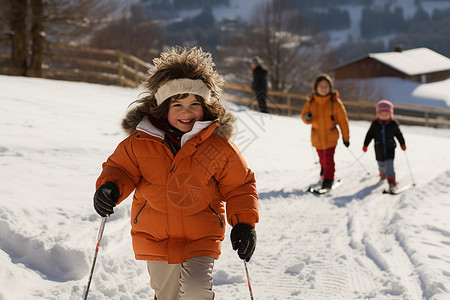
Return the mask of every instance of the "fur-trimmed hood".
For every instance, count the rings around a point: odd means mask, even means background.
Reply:
[[[218,135],[227,139],[231,139],[234,135],[235,134],[236,118],[228,111],[227,111],[221,120],[217,120],[214,122],[217,122],[219,126],[215,129],[214,133]]]
[[[224,117],[221,123],[219,120],[211,121],[199,121],[195,123],[193,129],[182,136],[182,145],[184,144],[183,140],[189,140],[193,136],[197,135],[200,131],[210,126],[215,123],[217,124],[214,133],[221,137],[227,139],[231,139],[234,134],[235,128],[235,117],[231,113],[227,112],[225,119]],[[136,130],[140,130],[158,138],[164,139],[164,133],[158,129],[151,123],[147,117],[145,117],[134,125],[134,129],[130,128],[124,131],[129,135],[133,135]]]
[[[154,67],[149,70],[149,76],[144,84],[147,89],[146,96],[134,102],[132,107],[128,112],[122,122],[122,127],[128,135],[133,134],[141,121],[149,115],[156,119],[165,119],[167,115],[168,105],[168,99],[158,104],[155,95],[161,87],[171,81],[182,79],[187,79],[195,81],[201,80],[205,86],[210,92],[210,99],[203,99],[202,104],[205,111],[205,119],[213,121],[219,124],[215,131],[216,134],[227,139],[231,138],[234,132],[235,124],[235,118],[226,108],[221,101],[223,93],[223,80],[214,68],[215,65],[212,60],[211,54],[198,47],[188,48],[176,47],[161,53],[160,57],[153,60]]]

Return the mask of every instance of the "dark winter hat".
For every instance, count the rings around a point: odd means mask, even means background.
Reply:
[[[394,115],[394,106],[391,101],[385,100],[380,100],[376,105],[376,113],[378,118],[380,112],[389,112],[390,114],[390,118],[392,119]]]
[[[329,75],[324,73],[316,77],[315,81],[314,82],[314,92],[318,91],[317,90],[317,87],[320,82],[324,80],[328,82],[330,87],[330,91],[333,91],[334,89],[334,85],[333,81]]]
[[[251,63],[257,65],[261,65],[262,61],[261,58],[260,58],[257,56],[256,56],[251,59]]]

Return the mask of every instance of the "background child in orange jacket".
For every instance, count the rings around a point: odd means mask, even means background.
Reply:
[[[174,48],[162,53],[160,57],[154,60],[155,68],[151,70],[146,84],[148,95],[137,101],[122,122],[122,126],[129,135],[116,149],[103,165],[103,170],[96,183],[97,189],[94,196],[94,208],[100,216],[104,217],[113,213],[113,208],[134,191],[131,213],[131,235],[136,259],[147,261],[151,285],[158,299],[213,299],[212,284],[212,272],[214,259],[218,259],[225,230],[225,217],[233,228],[231,232],[232,248],[237,251],[240,258],[249,261],[254,251],[256,243],[255,225],[258,221],[258,199],[254,174],[249,168],[236,146],[230,140],[234,125],[234,118],[224,107],[220,101],[223,82],[215,70],[210,54],[199,48]]]
[[[336,126],[339,126],[341,131],[344,145],[349,148],[349,129],[347,113],[342,101],[340,100],[338,91],[334,89],[334,84],[331,78],[326,74],[321,74],[314,80],[314,91],[310,98],[305,104],[301,112],[301,118],[307,124],[311,124],[311,141],[313,146],[317,150],[321,167],[321,175],[323,179],[322,189],[331,189],[334,180],[335,168],[334,156],[335,150],[339,136],[339,132]]]
[[[381,100],[376,105],[376,120],[373,121],[367,133],[364,141],[363,150],[365,153],[372,139],[374,139],[374,146],[376,158],[379,167],[380,175],[380,179],[383,180],[388,179],[389,191],[393,191],[397,188],[397,184],[395,176],[394,161],[396,144],[394,137],[399,141],[402,150],[406,150],[405,140],[397,122],[394,119],[394,106],[389,100]]]

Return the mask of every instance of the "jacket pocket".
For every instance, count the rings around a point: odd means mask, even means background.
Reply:
[[[397,147],[397,144],[394,139],[389,139],[388,142],[392,144],[394,149]]]
[[[138,221],[139,216],[145,207],[147,203],[147,200],[146,200],[142,207],[141,207],[136,215],[136,216],[133,221],[133,222],[135,225]]]
[[[218,213],[210,206],[212,205],[209,205],[210,210],[213,212],[213,213],[218,219],[222,228],[224,227],[224,223],[222,219]]]

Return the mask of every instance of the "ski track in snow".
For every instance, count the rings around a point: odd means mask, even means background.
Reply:
[[[399,246],[392,246],[395,241],[395,236],[390,234],[386,240],[371,241],[369,230],[385,230],[380,228],[366,228],[367,224],[358,219],[358,213],[368,213],[360,210],[360,203],[339,207],[333,203],[333,197],[330,193],[321,198],[306,192],[298,197],[291,196],[287,198],[276,197],[261,200],[261,217],[268,216],[258,227],[259,236],[258,249],[250,266],[254,272],[262,272],[272,279],[268,282],[253,282],[255,297],[262,299],[329,299],[331,295],[335,299],[420,299],[422,292],[408,257]],[[230,294],[237,299],[243,299],[244,294],[233,294],[233,290],[220,291],[220,286],[217,290],[221,295]],[[374,222],[381,227],[385,219],[377,221],[376,216],[369,216],[370,223]],[[283,263],[280,267],[280,257],[286,257]],[[386,201],[392,201],[388,197],[384,197]],[[270,243],[271,247],[264,245]],[[266,232],[271,234],[267,237]]]
[[[410,228],[401,222],[401,217],[395,228],[396,239],[404,251],[408,256],[414,267],[420,281],[423,292],[423,296],[427,299],[449,299],[450,295],[444,283],[438,274],[441,273],[444,278],[450,278],[448,266],[450,262],[450,254],[447,258],[446,265],[439,263],[436,264],[430,263],[436,258],[432,255],[424,256],[416,251],[417,247],[417,240],[408,238],[415,233],[423,234],[422,231],[426,231],[425,235],[436,235],[440,236],[441,240],[440,244],[432,244],[424,240],[421,247],[425,246],[430,248],[439,249],[450,245],[450,236],[448,216],[441,216],[435,213],[431,214],[430,212],[433,208],[427,199],[437,199],[446,206],[450,206],[448,202],[448,192],[442,187],[450,184],[450,172],[447,172],[430,181],[426,190],[420,190],[420,193],[412,194],[408,199],[406,195],[400,198],[399,205],[407,208],[403,214],[403,218],[419,217],[418,211],[426,217],[442,218],[441,224],[448,225],[441,228],[426,226],[419,228]],[[435,252],[431,249],[430,253]]]
[[[417,187],[398,195],[381,194],[384,186],[378,183],[376,178],[362,177],[359,191],[355,191],[355,187],[347,184],[328,194],[319,196],[299,190],[281,190],[261,193],[261,217],[263,221],[258,226],[258,247],[253,261],[249,264],[253,272],[266,274],[271,283],[254,281],[253,288],[256,297],[264,299],[342,299],[444,299],[448,296],[445,285],[435,272],[428,267],[426,262],[416,257],[417,247],[412,246],[408,247],[409,239],[405,236],[404,219],[409,217],[411,211],[418,212],[416,203],[423,203],[426,197],[445,197],[447,191],[443,187],[448,186],[449,171],[427,185],[425,191]],[[218,295],[232,294],[234,299],[245,299],[245,290],[242,284],[240,293],[234,288],[225,289],[222,285],[215,289]],[[446,240],[441,242],[443,246],[448,245],[450,231],[440,228],[427,228],[430,231],[442,235]],[[442,267],[442,274],[448,277],[449,273]],[[281,267],[279,257],[286,258]],[[272,245],[264,246],[265,240]],[[235,270],[239,274],[239,265]]]
[[[321,197],[300,191],[265,193],[261,201],[261,216],[264,220],[258,227],[259,236],[258,249],[251,264],[252,271],[266,273],[271,282],[253,282],[255,297],[263,299],[330,299],[331,294],[334,299],[444,299],[448,296],[444,285],[433,270],[429,268],[424,260],[433,258],[417,257],[416,247],[408,245],[409,241],[402,221],[412,210],[417,211],[416,202],[423,203],[425,198],[433,196],[445,197],[447,190],[438,187],[448,186],[449,172],[433,180],[425,191],[421,190],[412,197],[408,191],[396,196],[381,194],[383,187],[376,182],[366,183],[367,187],[351,196],[342,196],[354,188],[344,187]],[[449,246],[450,231],[443,228],[426,227],[425,229],[443,236],[442,246]],[[238,299],[244,299],[244,292],[232,294],[235,289],[222,289],[218,287],[219,295],[229,294]],[[442,275],[449,277],[449,273],[443,266]],[[287,257],[281,266],[279,257]],[[265,246],[266,241],[273,246]]]

